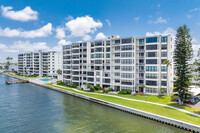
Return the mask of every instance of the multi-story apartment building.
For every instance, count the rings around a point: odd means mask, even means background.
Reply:
[[[46,51],[39,50],[39,51],[35,53],[31,52],[32,53],[19,54],[18,57],[18,73],[19,73],[25,76],[26,75],[36,75],[41,77],[42,76],[52,75],[53,76],[57,76],[56,70],[61,69],[62,71],[62,56],[61,54],[54,51],[50,51],[46,52]]]
[[[68,45],[63,46],[63,82],[79,85],[80,87],[84,87],[88,83],[99,86],[104,87],[110,87],[117,91],[127,89],[132,91],[133,93],[140,92],[147,94],[157,95],[162,87],[168,95],[172,92],[173,88],[173,61],[172,36],[154,36],[156,37],[132,38],[134,37],[126,38],[110,38],[107,40],[103,40],[91,42],[87,42],[75,43]],[[167,70],[167,66],[162,64],[165,60],[170,60],[172,63]]]

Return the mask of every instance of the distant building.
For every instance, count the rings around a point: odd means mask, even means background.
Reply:
[[[40,76],[45,76],[50,75],[48,76],[53,76],[57,77],[57,70],[60,69],[62,70],[62,57],[61,53],[58,53],[54,51],[47,51],[39,50],[38,52],[32,53],[34,52],[29,53],[19,54],[18,57],[18,73],[19,73],[25,76],[28,75],[36,75],[42,77]]]
[[[112,87],[115,91],[126,90],[130,90],[134,93],[140,92],[146,94],[158,95],[161,88],[163,88],[168,95],[172,93],[173,89],[173,77],[174,73],[173,68],[173,50],[172,43],[173,41],[171,36],[160,36],[137,38],[132,37],[126,38],[119,38],[119,36],[109,36],[107,40],[103,40],[91,42],[87,42],[75,43],[63,46],[63,82],[73,84],[83,87],[88,83],[94,85],[105,87]],[[165,60],[170,60],[172,65],[167,69],[167,66],[162,64]]]

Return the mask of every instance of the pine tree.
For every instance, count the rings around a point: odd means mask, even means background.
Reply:
[[[191,43],[192,39],[189,33],[190,32],[189,27],[188,29],[186,25],[184,25],[180,27],[177,29],[177,31],[175,43],[174,59],[175,65],[176,74],[177,78],[176,81],[176,85],[174,91],[178,93],[179,106],[183,104],[183,100],[187,97],[189,84],[189,73],[188,61],[192,59],[193,55],[192,45]]]

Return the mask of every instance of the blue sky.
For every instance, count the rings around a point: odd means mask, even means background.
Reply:
[[[47,0],[8,0],[1,0],[0,5],[1,5],[0,18],[0,62],[4,62],[6,57],[9,56],[13,57],[15,62],[17,59],[17,53],[23,52],[37,51],[38,49],[59,50],[61,45],[67,44],[71,42],[82,41],[88,41],[96,39],[102,39],[109,35],[118,35],[121,37],[125,37],[129,36],[140,37],[158,34],[170,34],[174,35],[177,28],[185,23],[191,30],[191,34],[193,38],[193,46],[196,51],[199,46],[200,36],[200,0],[130,0]]]

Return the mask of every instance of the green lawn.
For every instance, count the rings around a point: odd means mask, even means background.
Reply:
[[[88,96],[111,102],[122,105],[133,108],[149,112],[160,115],[172,118],[183,121],[194,124],[199,125],[200,125],[200,118],[186,113],[169,108],[161,106],[151,104],[147,103],[138,102],[126,100],[118,98],[107,96],[95,94],[88,94],[80,92],[77,92],[69,88],[58,87],[54,85],[51,83],[47,84],[47,85],[62,89],[73,92]],[[153,96],[151,99],[154,100],[159,100],[155,98],[157,96]],[[137,99],[142,98],[144,97],[136,96]],[[125,96],[128,97],[132,95],[130,95]],[[150,100],[150,96],[149,99]]]

